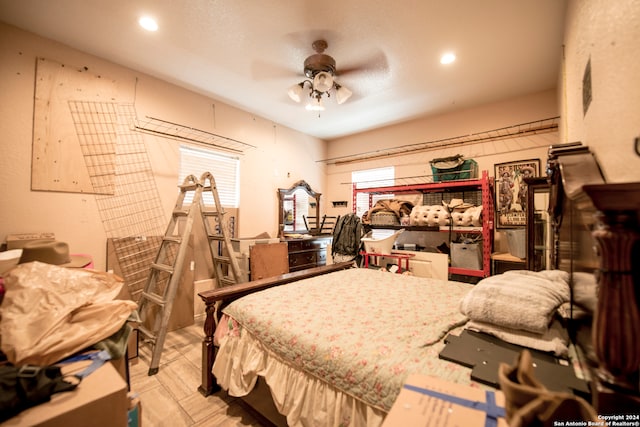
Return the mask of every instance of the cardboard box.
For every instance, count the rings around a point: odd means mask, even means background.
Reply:
[[[231,238],[232,247],[234,251],[240,254],[249,254],[250,248],[255,245],[260,244],[271,244],[280,242],[280,238]]]
[[[256,245],[262,245],[275,244],[280,242],[280,238],[232,238],[231,241],[234,254],[237,260],[240,271],[240,282],[247,282],[251,280],[250,269],[250,252],[252,247]]]
[[[120,357],[122,358],[112,359],[109,361],[116,370],[127,383],[128,381],[128,364],[127,366],[128,361],[126,357]]]
[[[508,427],[505,415],[505,401],[503,393],[498,390],[487,390],[448,382],[435,377],[414,374],[409,376],[382,425],[384,427],[401,427],[419,425],[457,426],[476,427],[484,427],[489,412],[496,415],[498,427]],[[487,398],[496,400],[487,405]],[[475,403],[476,409],[470,406]]]
[[[409,259],[409,269],[415,276],[432,278],[442,280],[448,280],[448,275],[449,259],[447,254],[404,250],[393,250],[393,253],[408,254],[412,254],[415,256]],[[397,263],[397,261],[390,258],[381,257],[381,265],[386,265],[387,262]]]
[[[3,423],[3,427],[16,426],[69,427],[73,426],[90,425],[94,427],[126,427],[128,423],[129,400],[127,396],[127,384],[111,363],[106,363],[83,379],[76,389],[72,391],[57,393],[53,395],[50,401],[28,409]],[[81,370],[87,365],[83,364]]]
[[[55,240],[55,233],[28,233],[26,234],[12,234],[7,236],[6,241],[7,246],[7,250],[14,249],[19,249],[24,247],[27,243],[38,240],[53,241]]]
[[[131,332],[128,342],[127,349],[127,356],[129,363],[135,364],[138,360],[139,354],[138,349],[139,351],[139,332],[137,326],[131,325],[135,328]]]

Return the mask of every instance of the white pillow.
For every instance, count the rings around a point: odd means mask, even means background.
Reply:
[[[538,272],[522,270],[512,270],[499,275],[487,277],[476,284],[461,301],[460,308],[461,312],[472,320],[496,325],[517,330],[522,330],[540,334],[546,332],[557,308],[563,303],[569,301],[568,273],[559,270]]]

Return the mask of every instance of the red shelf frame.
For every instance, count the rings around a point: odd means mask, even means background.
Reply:
[[[493,181],[485,169],[481,174],[481,178],[458,180],[434,183],[424,183],[365,188],[357,188],[353,185],[353,210],[355,214],[357,193],[369,193],[369,207],[371,208],[373,194],[383,194],[387,193],[402,194],[440,192],[448,190],[472,190],[477,189],[481,190],[482,209],[482,224],[481,231],[475,231],[482,234],[482,269],[478,270],[453,267],[449,267],[449,274],[454,274],[479,277],[488,277],[491,273],[491,255],[493,246],[494,228],[494,220]],[[413,228],[409,226],[404,228],[409,231]],[[470,232],[461,230],[457,232]],[[446,232],[450,231],[447,226]],[[433,230],[437,232],[441,230]],[[384,228],[384,226],[377,227]]]
[[[364,268],[369,268],[369,263],[370,257],[374,257],[374,261],[376,264],[379,257],[384,257],[393,258],[397,260],[398,264],[397,263],[398,269],[397,273],[401,274],[403,271],[402,261],[406,261],[405,262],[404,270],[409,270],[409,260],[415,256],[415,254],[397,253],[393,253],[387,254],[372,252],[361,251],[360,253],[364,258]]]

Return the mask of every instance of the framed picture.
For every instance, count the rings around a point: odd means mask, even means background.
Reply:
[[[526,214],[527,192],[527,186],[524,179],[528,177],[535,177],[539,176],[540,166],[540,159],[533,159],[519,161],[495,164],[496,220],[496,228],[517,228],[526,226],[527,220]]]

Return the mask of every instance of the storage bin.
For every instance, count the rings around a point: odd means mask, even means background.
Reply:
[[[454,267],[478,270],[482,269],[482,246],[478,243],[451,243],[451,266]]]
[[[472,159],[465,159],[460,155],[451,157],[435,159],[430,162],[432,170],[433,178],[434,182],[450,181],[453,180],[478,178],[477,162]]]
[[[507,239],[508,246],[510,254],[517,258],[526,259],[526,229],[513,229],[506,231]]]
[[[391,254],[392,248],[393,250],[393,245],[398,235],[404,231],[404,229],[401,229],[388,236],[383,238],[373,238],[372,232],[367,233],[361,240],[364,244],[365,252],[370,253],[387,254]]]

